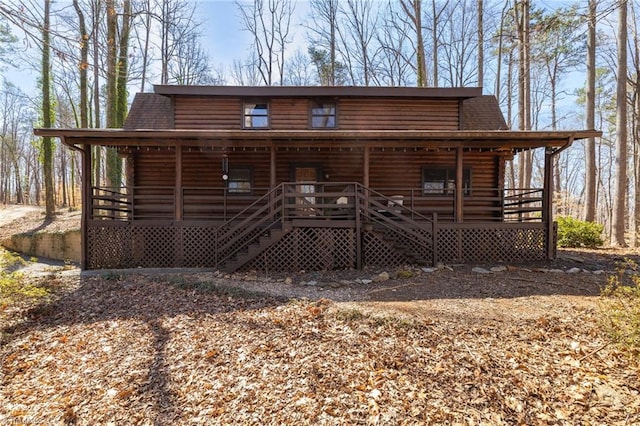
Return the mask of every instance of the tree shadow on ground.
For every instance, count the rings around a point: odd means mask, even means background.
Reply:
[[[23,336],[55,328],[65,329],[80,324],[86,325],[103,322],[116,321],[121,324],[131,320],[144,325],[149,334],[153,356],[147,366],[148,372],[140,393],[156,396],[153,402],[154,424],[170,424],[181,415],[175,396],[170,387],[170,366],[167,357],[167,346],[171,339],[172,332],[163,321],[183,315],[191,317],[207,316],[274,307],[285,303],[287,299],[254,294],[210,281],[186,281],[177,276],[113,275],[78,277],[80,281],[73,291],[68,291],[53,301],[37,305],[28,311],[23,322],[0,329],[0,336],[4,336],[0,349],[5,358],[11,351],[19,351],[11,346],[11,342]],[[134,356],[140,348],[130,347],[128,351]],[[229,321],[232,317],[222,315]],[[3,382],[11,379],[4,377]]]

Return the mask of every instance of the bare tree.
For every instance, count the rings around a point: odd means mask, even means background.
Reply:
[[[411,30],[412,26],[410,22],[394,10],[390,3],[386,14],[387,18],[377,36],[379,48],[375,55],[379,57],[379,66],[378,73],[382,85],[399,86],[409,86],[418,84],[416,70],[417,62],[414,58],[416,57],[416,51],[414,43],[411,36]],[[425,85],[426,83],[426,70],[425,72]]]
[[[199,40],[201,35],[193,33],[189,35],[178,44],[175,59],[169,63],[168,70],[169,76],[169,80],[173,83],[184,85],[211,84],[214,80],[212,70],[208,55],[203,48]]]
[[[77,0],[73,0],[73,5],[77,15],[79,28],[80,44],[80,61],[78,65],[80,81],[80,127],[84,128],[88,128],[88,116],[89,112],[88,97],[88,69],[89,65],[88,61],[89,43],[89,35],[87,31],[84,14]]]
[[[310,65],[312,60],[299,49],[287,63],[285,83],[286,85],[299,86],[307,86],[317,84],[317,81],[312,74]]]
[[[616,84],[617,88],[616,95],[616,128],[615,161],[614,197],[612,217],[612,229],[611,242],[613,246],[625,247],[625,218],[627,178],[627,72],[627,0],[621,0],[618,4],[617,55],[617,61]]]
[[[597,0],[589,0],[588,13],[587,59],[586,98],[586,128],[590,130],[595,129],[595,92],[596,70],[596,22]],[[591,137],[586,141],[585,148],[585,208],[584,217],[586,221],[594,221],[596,209],[596,163],[595,138]]]
[[[376,32],[378,24],[378,11],[376,3],[365,0],[348,0],[342,3],[340,9],[342,20],[338,28],[338,32],[340,44],[340,50],[345,60],[353,84],[361,84],[368,87],[374,78],[375,67],[373,61],[373,53],[376,49],[371,43],[376,40]]]
[[[477,0],[477,41],[478,45],[477,50],[477,65],[478,69],[477,74],[477,78],[478,86],[482,87],[484,84],[484,18],[484,11],[483,0]]]
[[[42,72],[41,76],[42,80],[42,121],[43,127],[48,128],[52,127],[53,123],[53,113],[51,93],[50,36],[50,0],[44,0],[44,5],[42,33]],[[43,169],[45,185],[45,218],[52,219],[55,213],[55,207],[53,157],[53,153],[55,146],[53,139],[50,137],[43,137],[42,143]]]
[[[416,35],[415,49],[417,84],[419,87],[427,85],[427,77],[426,60],[425,45],[423,35],[422,14],[422,0],[398,0],[406,16],[411,24],[411,29]]]
[[[309,41],[311,45],[309,49],[324,57],[323,64],[326,64],[324,72],[319,72],[321,84],[332,86],[339,85],[337,75],[339,66],[337,56],[337,31],[339,7],[338,0],[311,0],[310,5],[310,15],[311,25],[306,26],[310,32],[309,37]],[[322,53],[322,51],[328,52],[328,57]]]
[[[292,42],[289,38],[291,18],[294,11],[294,3],[290,0],[253,0],[253,4],[244,4],[236,2],[242,16],[243,29],[251,33],[253,40],[252,46],[256,53],[257,63],[257,69],[262,78],[263,84],[270,86],[276,84],[284,85],[284,71],[287,45]]]

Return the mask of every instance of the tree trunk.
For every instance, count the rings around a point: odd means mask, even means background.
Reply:
[[[97,128],[101,128],[100,83],[100,76],[99,72],[100,66],[99,39],[99,32],[101,5],[100,0],[96,0],[92,3],[93,23],[93,64],[93,90],[94,114],[93,127]],[[89,185],[92,179],[94,184],[98,186],[101,184],[101,176],[102,150],[100,146],[96,146],[92,148],[92,158],[93,176],[88,178]]]
[[[128,108],[128,94],[127,90],[128,72],[128,48],[130,33],[131,11],[131,0],[124,0],[123,5],[122,27],[120,32],[119,49],[119,59],[117,63],[117,90],[115,126],[119,128],[124,126],[124,121],[126,117]]]
[[[73,0],[73,5],[78,16],[80,36],[80,61],[79,68],[80,90],[80,128],[88,128],[88,78],[87,74],[88,64],[88,47],[89,37],[87,33],[84,15],[78,3],[78,0]]]
[[[627,92],[626,84],[627,80],[627,0],[621,0],[618,7],[618,25],[617,48],[618,64],[617,68],[616,115],[615,167],[614,190],[614,195],[612,217],[612,234],[611,242],[613,246],[625,247],[625,220],[627,177]]]
[[[438,37],[437,33],[438,19],[438,15],[436,9],[436,1],[432,0],[432,6],[433,20],[432,27],[433,55],[432,53],[433,60],[432,64],[433,70],[433,87],[438,87]]]
[[[478,86],[483,88],[484,84],[484,33],[483,10],[483,0],[477,0],[477,22],[478,52],[477,57],[478,55]]]
[[[53,117],[51,97],[50,55],[50,0],[44,0],[44,20],[42,32],[42,100],[43,128],[51,128],[53,124]],[[54,142],[51,137],[43,137],[42,143],[43,169],[45,185],[45,215],[46,219],[53,219],[55,212],[54,181],[53,178],[53,162]]]
[[[596,68],[596,16],[597,0],[589,0],[588,28],[587,47],[587,76],[586,99],[586,128],[589,130],[595,130],[595,90]],[[594,221],[596,212],[596,190],[597,180],[595,138],[591,137],[585,143],[585,208],[584,217],[586,221]]]
[[[149,57],[149,49],[151,29],[151,4],[150,0],[146,0],[145,30],[145,37],[144,46],[142,54],[141,86],[140,92],[144,92],[147,77],[147,73]]]
[[[107,97],[106,114],[106,127],[111,128],[118,127],[118,77],[117,34],[117,15],[115,7],[115,0],[107,0],[106,4],[107,10],[106,16],[107,24],[107,74],[106,93]],[[118,190],[121,184],[121,176],[122,170],[121,161],[115,148],[107,148],[106,155],[106,177],[108,186],[114,190]]]

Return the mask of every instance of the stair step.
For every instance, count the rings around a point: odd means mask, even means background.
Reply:
[[[281,225],[279,224],[274,225],[268,232],[260,236],[257,243],[252,244],[247,247],[245,251],[237,253],[234,258],[227,261],[225,265],[227,272],[234,272],[245,264],[249,262],[269,247],[283,238],[285,234],[293,228],[286,223]]]

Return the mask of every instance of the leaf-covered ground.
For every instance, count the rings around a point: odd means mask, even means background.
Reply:
[[[298,300],[252,294],[242,289],[224,287],[225,281],[203,273],[192,280],[145,276],[64,278],[66,288],[57,301],[5,317],[0,352],[0,424],[136,424],[147,425],[238,424],[590,424],[640,424],[640,381],[638,364],[609,344],[598,325],[597,297],[544,294],[499,298],[426,298],[414,301],[331,301],[331,289],[320,293],[328,299]]]

